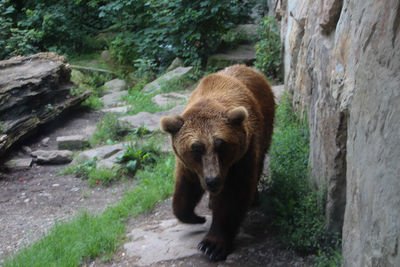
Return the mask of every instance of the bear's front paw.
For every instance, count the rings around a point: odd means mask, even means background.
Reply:
[[[232,246],[227,244],[222,240],[208,236],[207,236],[199,243],[198,248],[201,251],[213,261],[218,261],[225,260],[227,256],[231,251]]]
[[[191,214],[175,214],[178,219],[179,220],[184,223],[193,224],[202,224],[206,221],[205,217],[199,216],[194,213],[189,213]]]

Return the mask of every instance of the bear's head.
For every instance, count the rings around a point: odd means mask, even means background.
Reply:
[[[248,132],[247,128],[248,114],[247,109],[241,106],[226,110],[221,106],[217,109],[200,103],[186,110],[183,115],[168,116],[161,119],[161,129],[171,135],[173,149],[178,159],[190,170],[196,173],[204,190],[206,190],[213,194],[218,194],[222,189],[224,184],[230,167],[241,158],[246,153],[248,145]]]

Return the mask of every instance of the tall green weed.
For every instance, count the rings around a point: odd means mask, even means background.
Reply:
[[[326,259],[335,254],[330,252],[337,251],[340,247],[340,240],[337,236],[327,233],[326,229],[324,207],[325,209],[325,198],[326,192],[320,192],[312,185],[309,179],[310,170],[309,167],[309,137],[310,135],[307,120],[303,119],[292,110],[291,104],[291,100],[288,96],[284,96],[283,102],[278,105],[276,112],[276,120],[274,133],[270,151],[270,164],[271,180],[268,188],[263,196],[266,206],[267,211],[273,216],[272,223],[273,228],[278,232],[283,242],[294,249],[303,254],[309,254],[318,253],[325,256]]]

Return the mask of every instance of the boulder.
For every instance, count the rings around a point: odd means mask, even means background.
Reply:
[[[89,141],[88,143],[87,137],[80,135],[72,135],[70,136],[65,136],[57,137],[56,142],[57,140],[58,147],[59,149],[74,150],[79,150],[85,148],[89,146]]]
[[[106,92],[114,92],[123,90],[126,86],[126,82],[124,80],[118,79],[114,79],[109,81],[104,84],[104,89],[105,87]]]
[[[226,67],[231,65],[238,64],[252,65],[256,58],[255,50],[253,45],[245,44],[247,45],[240,45],[237,47],[224,53],[220,53],[212,55],[208,58],[207,64],[207,68],[213,68],[222,69]]]
[[[189,95],[182,94],[174,92],[170,92],[172,93],[161,94],[157,95],[152,98],[152,102],[162,107],[171,106],[175,106],[179,104],[184,104],[188,99]]]
[[[124,116],[119,118],[118,120],[122,125],[126,125],[129,127],[133,128],[146,127],[146,129],[151,131],[155,131],[160,129],[160,125],[159,124],[161,117],[166,116],[177,114],[181,114],[183,111],[185,107],[183,106],[177,106],[172,109],[167,111],[164,111],[153,114],[146,112],[141,112],[135,115],[131,116]]]
[[[166,73],[150,83],[145,86],[142,90],[143,93],[148,94],[160,91],[162,89],[162,85],[166,83],[171,80],[180,78],[187,74],[191,71],[193,67],[178,67],[173,70]]]
[[[31,153],[31,154],[35,159],[35,161],[39,164],[64,164],[68,163],[72,161],[73,154],[72,151],[66,150],[48,150],[50,151],[42,150],[37,150]]]
[[[0,61],[0,158],[15,143],[22,140],[26,137],[35,132],[38,127],[56,118],[63,112],[79,104],[90,96],[90,92],[86,92],[80,95],[70,96],[70,90],[73,85],[70,81],[71,72],[66,63],[65,57],[60,56],[55,53],[41,53],[26,57],[15,57],[8,60]]]
[[[100,98],[100,99],[103,103],[105,108],[110,108],[115,107],[123,103],[121,99],[124,96],[128,94],[128,91],[116,91],[109,94],[107,94]]]

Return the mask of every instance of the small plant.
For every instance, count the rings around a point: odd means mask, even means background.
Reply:
[[[127,169],[131,174],[135,174],[137,170],[142,168],[146,166],[154,165],[160,157],[159,150],[155,147],[153,143],[149,142],[141,146],[131,143],[128,146],[124,154],[117,157],[117,161],[121,163],[125,163]]]
[[[98,144],[101,143],[110,142],[107,140],[115,141],[119,141],[123,139],[123,137],[131,130],[126,126],[122,125],[118,120],[118,117],[114,114],[106,114],[102,119],[97,125],[97,129],[92,138],[90,141],[92,145]]]
[[[100,110],[104,105],[104,104],[100,99],[99,97],[92,95],[84,101],[81,105],[83,107],[93,110]]]
[[[256,51],[256,56],[255,67],[265,74],[270,80],[275,80],[280,83],[283,80],[282,75],[282,65],[283,67],[281,52],[281,44],[279,31],[276,20],[272,17],[264,17],[259,28],[258,32],[260,41],[256,43],[255,47]]]
[[[52,104],[50,103],[45,106],[45,111],[48,112],[52,111],[54,108]]]
[[[97,158],[95,156],[92,160],[81,163],[74,165],[70,165],[68,166],[59,173],[63,175],[70,174],[72,174],[83,179],[88,179],[89,177],[90,172],[91,172],[96,169],[97,162]]]

